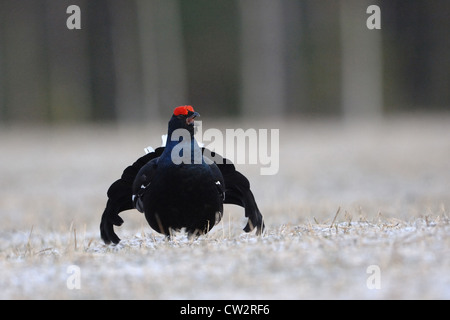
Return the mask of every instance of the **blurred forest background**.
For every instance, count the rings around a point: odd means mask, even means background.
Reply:
[[[411,111],[450,110],[450,1],[444,0],[200,0],[0,0],[0,123],[116,122],[145,120],[156,117],[166,118],[173,106],[191,104],[210,115],[227,116],[259,115],[263,117],[303,115],[346,116],[360,115],[377,116]],[[370,15],[365,11],[373,3],[381,8],[381,30],[369,30],[365,24]],[[68,30],[66,23],[71,14],[65,12],[70,4],[81,8],[81,30]]]

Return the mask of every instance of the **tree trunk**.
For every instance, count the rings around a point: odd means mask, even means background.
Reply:
[[[45,24],[47,32],[47,43],[46,41],[49,78],[49,100],[50,105],[49,116],[51,121],[84,121],[90,119],[92,110],[92,103],[90,98],[89,73],[89,59],[88,55],[86,30],[68,30],[65,24],[70,14],[66,14],[67,6],[67,2],[63,2],[51,0],[45,0],[46,9]],[[81,21],[85,13],[85,2],[79,1],[77,2],[81,9]],[[86,26],[82,24],[81,27],[86,29]]]
[[[342,104],[345,117],[381,117],[383,109],[382,78],[382,69],[381,30],[376,29],[372,30],[368,29],[366,23],[370,15],[366,13],[367,8],[375,1],[359,0],[341,0],[340,14],[341,22],[342,73]]]
[[[242,23],[241,51],[242,67],[242,83],[241,104],[245,115],[268,117],[275,114],[282,115],[285,109],[285,76],[284,53],[283,22],[283,2],[270,0],[239,0]]]
[[[31,122],[43,122],[48,118],[49,114],[47,60],[45,54],[45,46],[41,45],[45,42],[44,29],[41,25],[42,17],[45,13],[45,8],[42,2],[31,0],[24,0],[20,1],[3,1],[2,6],[3,29],[4,35],[3,40],[6,45],[3,49],[3,57],[6,62],[3,69],[4,75],[4,99],[6,106],[6,116],[12,120]]]

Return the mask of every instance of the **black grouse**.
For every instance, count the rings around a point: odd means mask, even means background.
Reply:
[[[228,160],[205,148],[200,148],[194,137],[194,120],[199,114],[190,106],[176,107],[168,125],[167,143],[165,147],[160,147],[140,158],[132,165],[125,169],[120,179],[114,182],[107,191],[108,200],[101,219],[100,229],[101,237],[106,244],[112,243],[116,244],[120,242],[120,238],[115,234],[113,226],[121,226],[124,220],[118,215],[123,211],[135,208],[144,214],[150,226],[156,231],[170,237],[171,232],[180,230],[184,228],[189,236],[205,234],[222,219],[223,203],[239,205],[245,208],[245,215],[249,220],[243,231],[249,232],[256,228],[256,233],[261,234],[264,229],[263,218],[256,203],[247,178],[236,170],[233,164]]]

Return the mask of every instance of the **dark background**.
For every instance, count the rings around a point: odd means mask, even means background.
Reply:
[[[112,122],[145,120],[155,117],[166,117],[175,106],[191,104],[210,116],[231,117],[248,115],[258,117],[385,115],[415,111],[450,111],[450,0],[383,0],[375,1],[347,0],[121,0],[0,0],[0,123]],[[381,9],[381,30],[370,30],[366,27],[367,7],[376,3]],[[79,5],[81,12],[81,30],[69,30],[66,26],[68,5]]]

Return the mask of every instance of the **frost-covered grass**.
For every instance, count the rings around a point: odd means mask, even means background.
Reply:
[[[280,172],[274,176],[260,176],[258,166],[237,166],[249,178],[258,203],[266,221],[267,230],[263,236],[241,233],[245,221],[242,208],[227,205],[224,219],[208,234],[192,241],[182,232],[169,241],[152,231],[141,214],[131,211],[122,214],[125,224],[116,230],[122,241],[118,246],[105,246],[99,237],[98,227],[106,199],[105,192],[126,166],[134,161],[148,145],[158,146],[164,127],[135,129],[125,128],[16,128],[0,130],[0,216],[0,298],[53,299],[93,298],[156,299],[288,299],[315,298],[368,299],[389,298],[450,299],[450,137],[449,116],[432,118],[416,118],[389,120],[374,124],[304,121],[228,124],[230,128],[280,128]],[[80,288],[69,289],[73,281],[77,275]],[[379,288],[374,288],[375,280],[379,280]],[[69,267],[76,266],[79,274]]]
[[[242,234],[231,237],[218,233],[191,241],[182,233],[169,242],[159,235],[144,233],[128,237],[117,246],[105,246],[93,235],[70,234],[42,234],[17,236],[7,248],[2,250],[2,298],[67,298],[196,299],[237,299],[362,298],[448,298],[450,281],[449,271],[450,219],[441,217],[418,219],[408,222],[380,217],[374,221],[341,221],[332,225],[312,223],[271,227],[263,237]],[[80,272],[80,289],[68,290],[69,265],[78,265]],[[367,282],[372,275],[367,268],[374,265],[380,268],[380,289],[369,289]]]

